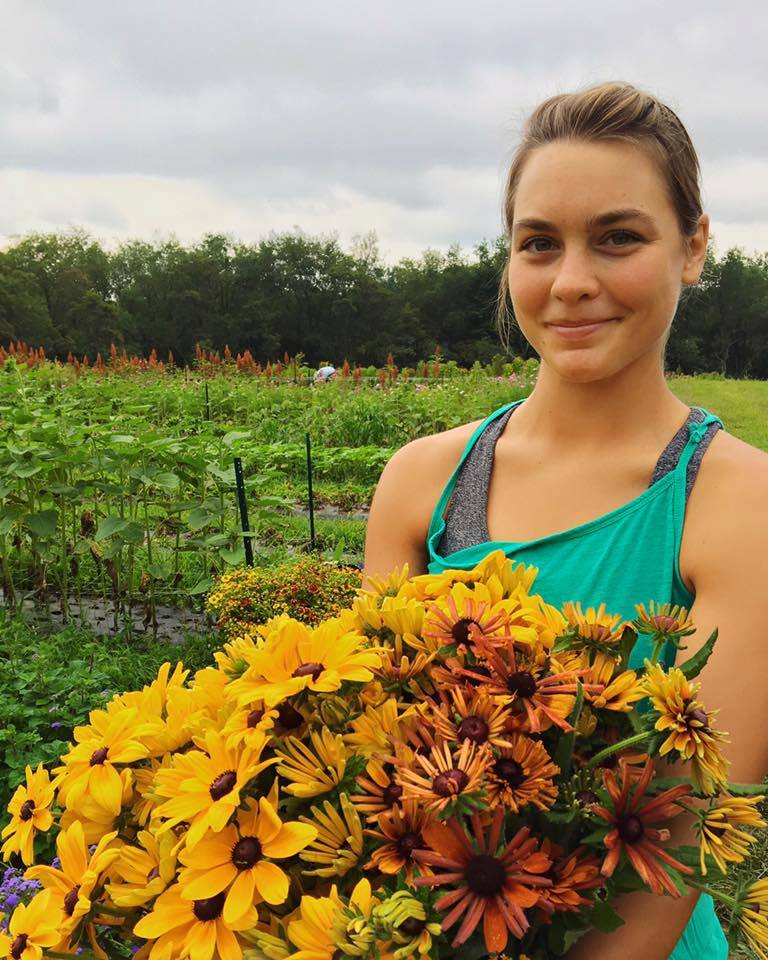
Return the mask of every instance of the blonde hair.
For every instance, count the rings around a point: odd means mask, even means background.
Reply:
[[[631,144],[645,150],[657,163],[666,183],[669,198],[675,209],[683,242],[687,246],[691,237],[695,235],[702,212],[699,160],[689,135],[674,111],[656,97],[625,82],[607,82],[593,85],[578,92],[552,96],[538,105],[525,121],[520,142],[513,156],[506,182],[503,211],[503,222],[507,243],[511,238],[516,193],[525,161],[532,152],[545,144],[564,139],[592,142],[618,141]],[[507,269],[506,263],[500,281],[497,302],[497,328],[505,348],[509,350],[510,317]]]

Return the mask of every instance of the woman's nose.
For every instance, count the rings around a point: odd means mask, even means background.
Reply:
[[[598,295],[600,286],[596,275],[594,263],[588,252],[582,249],[573,248],[563,253],[558,259],[555,268],[556,273],[552,283],[551,292],[554,297],[566,303],[577,302],[584,296],[592,298]]]

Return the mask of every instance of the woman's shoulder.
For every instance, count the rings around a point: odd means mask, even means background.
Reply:
[[[414,439],[397,450],[387,465],[388,472],[407,475],[412,471],[418,471],[421,482],[431,480],[435,483],[446,483],[476,430],[484,422],[483,418],[442,431]]]
[[[707,572],[715,572],[722,563],[722,555],[738,551],[741,544],[754,543],[754,530],[761,529],[768,533],[768,453],[742,440],[723,429],[716,433],[710,443],[691,492],[686,512],[687,566],[694,583],[703,581]],[[745,562],[758,564],[759,558],[744,557]]]

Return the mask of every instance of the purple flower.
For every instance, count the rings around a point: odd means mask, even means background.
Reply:
[[[50,724],[51,729],[52,728],[58,728],[64,725],[60,722],[56,721]]]

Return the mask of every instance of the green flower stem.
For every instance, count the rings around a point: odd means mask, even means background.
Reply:
[[[709,894],[713,897],[719,899],[733,910],[738,910],[740,905],[737,900],[721,891],[702,883],[686,878],[685,881],[689,886]]]
[[[607,747],[600,751],[593,757],[587,761],[586,767],[590,768],[598,764],[604,759],[628,747],[645,742],[651,737],[654,731],[644,731],[631,737],[625,739]]]

